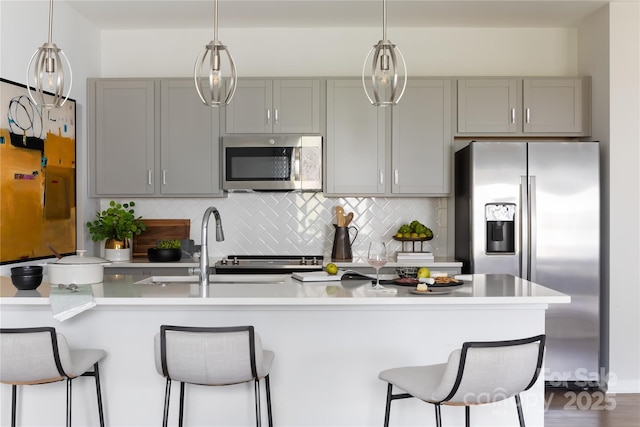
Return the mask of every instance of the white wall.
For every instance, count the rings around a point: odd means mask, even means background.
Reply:
[[[610,324],[609,328],[610,342],[610,371],[618,376],[614,391],[625,392],[640,392],[640,277],[636,274],[640,257],[640,2],[617,2],[610,5],[610,59],[609,63],[610,77],[610,207],[609,263],[610,267]]]
[[[70,97],[76,100],[76,153],[77,165],[76,169],[77,179],[77,211],[78,223],[84,223],[87,217],[92,217],[98,205],[97,200],[87,199],[87,168],[86,87],[86,78],[100,73],[101,49],[100,32],[64,2],[56,1],[54,7],[52,40],[68,57],[72,67],[73,75],[72,89]],[[0,0],[0,77],[26,85],[26,69],[32,54],[48,39],[48,24],[49,2],[38,0],[17,1],[9,0]],[[77,236],[79,247],[84,247],[84,242],[87,238],[84,227],[78,227]],[[6,267],[0,267],[0,272],[4,271]]]
[[[601,189],[609,189],[610,151],[610,129],[609,118],[610,114],[609,63],[601,58],[609,58],[609,7],[605,7],[581,23],[579,31],[579,67],[580,73],[592,76],[592,119],[593,139],[600,141],[601,169]],[[610,215],[608,191],[601,191],[601,230],[600,234],[601,250],[601,276],[602,290],[600,298],[601,308],[601,366],[608,368],[609,364],[608,332],[609,328],[609,238],[608,240]]]
[[[461,75],[570,75],[577,73],[577,52],[576,29],[464,28],[400,28],[387,30],[389,38],[398,45],[405,57],[410,75],[440,76]],[[219,29],[219,37],[227,46],[234,57],[240,77],[248,76],[360,76],[363,61],[369,50],[380,39],[379,29],[323,28],[304,29],[294,28],[261,28],[255,29]],[[191,77],[197,54],[211,39],[211,29],[195,30],[162,30],[104,31],[103,36],[102,77]]]

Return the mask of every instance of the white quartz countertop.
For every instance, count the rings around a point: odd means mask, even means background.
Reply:
[[[129,267],[133,268],[138,267],[195,267],[199,266],[199,258],[183,257],[180,261],[174,262],[151,262],[146,258],[142,258],[134,258],[129,261],[113,262],[107,267]],[[437,257],[431,261],[424,261],[409,263],[399,263],[395,261],[395,254],[391,261],[387,263],[385,267],[417,266],[416,265],[432,268],[462,268],[462,262],[445,258]],[[354,255],[353,261],[345,262],[333,262],[341,268],[353,268],[370,267],[364,256]],[[221,258],[219,257],[210,257],[210,267],[213,267]],[[324,258],[323,266],[331,262],[330,258]]]
[[[451,292],[420,295],[411,294],[413,287],[390,285],[384,287],[397,291],[393,294],[378,292],[370,289],[370,282],[363,280],[302,282],[285,275],[212,275],[207,297],[203,297],[199,284],[194,281],[177,281],[179,277],[155,277],[156,281],[143,276],[105,274],[103,283],[82,286],[91,286],[97,306],[262,306],[377,306],[381,305],[404,306],[487,305],[570,303],[570,297],[535,283],[509,275],[474,275],[460,286],[450,288]],[[49,305],[50,284],[43,282],[35,291],[19,291],[12,285],[9,277],[0,277],[0,305]]]

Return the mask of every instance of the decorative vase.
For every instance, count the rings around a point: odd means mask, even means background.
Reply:
[[[131,261],[132,253],[129,240],[127,239],[123,240],[111,239],[107,239],[105,242],[105,258],[110,261]]]

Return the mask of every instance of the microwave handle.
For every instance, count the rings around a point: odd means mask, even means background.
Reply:
[[[293,181],[298,182],[301,180],[301,153],[302,147],[294,147],[293,150],[292,161]]]

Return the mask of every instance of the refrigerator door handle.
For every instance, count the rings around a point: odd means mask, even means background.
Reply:
[[[537,259],[536,252],[537,254],[537,243],[536,238],[537,234],[536,225],[537,227],[536,208],[536,176],[530,176],[529,179],[529,252],[529,276],[528,280],[532,281],[536,281]]]
[[[519,230],[520,238],[520,277],[529,280],[529,255],[530,257],[529,248],[529,206],[528,191],[529,189],[527,176],[520,176],[520,226]]]

